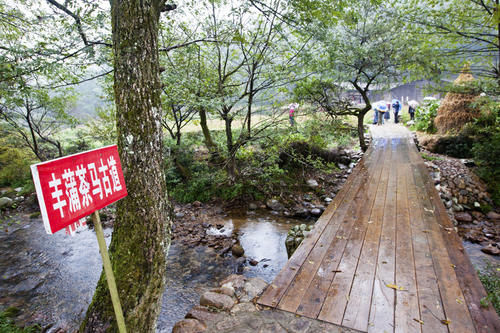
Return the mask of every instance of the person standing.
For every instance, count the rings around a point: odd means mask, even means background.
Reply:
[[[415,108],[413,107],[411,106],[413,105],[409,105],[409,107],[408,111],[410,115],[410,120],[413,121],[414,121],[415,112]]]
[[[384,118],[385,120],[389,120],[390,119],[390,115],[391,105],[390,103],[387,103],[387,108],[384,113],[383,112]]]
[[[394,112],[395,121],[393,122],[397,123],[399,122],[398,119],[398,115],[401,108],[401,105],[399,101],[397,99],[392,105]]]
[[[291,103],[289,107],[289,118],[290,124],[292,127],[295,126],[295,110],[299,105],[295,103]]]

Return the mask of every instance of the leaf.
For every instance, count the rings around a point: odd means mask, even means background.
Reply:
[[[429,230],[422,230],[422,232],[426,233],[430,233],[433,231]]]
[[[386,284],[386,286],[393,289],[398,290],[404,291],[405,289],[403,287],[392,284]]]
[[[452,321],[448,319],[445,319],[441,320],[441,323],[445,325],[449,325],[451,322]]]
[[[453,268],[456,268],[456,265],[452,264],[449,265]]]
[[[424,209],[427,213],[428,212],[434,213],[434,210],[431,210],[424,207]]]
[[[456,302],[459,304],[463,304],[463,302],[460,298],[456,298]]]
[[[415,318],[412,319],[422,325],[425,323],[421,320],[416,318]]]
[[[314,264],[314,261],[308,261],[309,264]]]

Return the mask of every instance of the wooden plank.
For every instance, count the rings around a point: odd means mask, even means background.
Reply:
[[[384,163],[374,167],[382,172],[377,191],[372,193],[375,199],[369,218],[366,222],[367,231],[359,259],[353,279],[352,285],[345,311],[343,311],[343,318],[337,314],[337,320],[347,327],[365,331],[368,329],[368,320],[369,316],[375,270],[382,227],[382,223],[387,187],[391,165],[396,157],[396,154],[392,155],[390,149],[388,154],[384,159]],[[389,149],[389,144],[386,145]]]
[[[427,231],[422,218],[423,207],[418,198],[415,181],[413,175],[413,169],[411,168],[406,176],[407,188],[407,193],[409,208],[409,216],[416,271],[416,275],[418,292],[418,298],[420,310],[420,317],[414,318],[420,320],[424,323],[422,329],[426,332],[448,332],[448,328],[440,322],[440,319],[445,317],[436,276],[432,260],[430,247],[427,241],[426,233]]]
[[[397,228],[396,251],[396,285],[406,290],[396,292],[395,316],[395,332],[421,332],[421,324],[413,319],[420,319],[420,314],[417,290],[416,275],[416,271],[412,241],[412,236],[409,218],[409,212],[407,192],[408,192],[407,176],[411,171],[408,163],[399,163],[396,165],[397,177],[396,208]],[[403,161],[409,161],[409,154],[408,147],[405,142],[400,144],[398,153],[401,157]]]
[[[309,254],[296,277],[291,283],[288,290],[284,295],[279,303],[278,308],[286,311],[296,312],[314,278],[317,272],[323,276],[323,271],[320,271],[320,267],[331,245],[333,240],[342,242],[342,240],[348,237],[354,222],[350,217],[356,213],[360,204],[365,200],[364,196],[366,192],[367,185],[366,180],[372,177],[366,169],[357,176],[361,178],[357,190],[353,187],[345,202],[340,206],[318,241]],[[375,154],[379,156],[382,153],[378,150]]]
[[[364,235],[365,226],[363,226],[364,214],[363,210],[370,206],[372,199],[376,197],[369,194],[375,192],[382,168],[376,168],[379,165],[387,158],[387,152],[384,152],[374,164],[368,168],[371,174],[376,167],[375,176],[371,178],[368,191],[363,191],[362,195],[355,203],[357,209],[352,211],[350,215],[346,216],[345,219],[351,219],[355,223],[343,223],[336,236],[333,240],[323,261],[299,306],[296,313],[312,318],[316,318],[321,310],[332,281],[336,275],[336,273],[341,274],[348,273],[343,271],[338,267],[343,258],[345,251],[351,251],[349,245],[346,249],[346,244],[352,241],[352,237],[358,237],[359,231],[362,230]],[[349,234],[348,225],[352,227]],[[368,210],[365,214],[370,214]],[[332,322],[327,319],[322,319],[325,320]]]
[[[487,308],[481,307],[480,300],[487,295],[482,284],[478,278],[476,271],[470,261],[463,247],[462,240],[455,231],[452,223],[444,207],[431,179],[428,176],[428,171],[415,146],[409,148],[418,156],[416,164],[419,168],[422,174],[426,175],[424,183],[427,189],[431,201],[436,210],[435,213],[441,226],[441,232],[449,256],[451,261],[455,266],[455,272],[472,318],[477,332],[500,332],[500,319],[493,307],[491,305]]]
[[[348,194],[351,193],[351,188],[357,188],[361,182],[360,174],[366,172],[366,163],[368,166],[374,156],[374,145],[370,147],[353,171],[349,178],[322,215],[315,224],[313,231],[306,237],[274,280],[267,288],[259,299],[258,303],[265,306],[276,307],[296,275],[311,250],[318,240],[331,219]]]
[[[395,290],[385,285],[395,283],[395,241],[396,237],[395,233],[396,229],[395,221],[396,215],[396,207],[395,203],[396,195],[396,175],[392,167],[389,178],[385,204],[381,236],[380,241],[374,283],[372,301],[370,311],[370,317],[368,327],[368,332],[391,332],[394,328],[394,320]],[[393,144],[392,150],[396,150]]]
[[[446,318],[441,319],[449,321],[448,327],[451,332],[474,332],[476,331],[474,326],[452,264],[447,252],[441,233],[440,227],[434,214],[435,208],[429,199],[429,192],[422,180],[429,176],[427,171],[423,172],[422,168],[417,164],[413,164],[414,174],[418,197],[423,206],[423,211],[422,215],[427,232],[426,234],[432,255],[434,269],[436,273],[437,278],[442,301]],[[416,152],[412,151],[413,155]]]

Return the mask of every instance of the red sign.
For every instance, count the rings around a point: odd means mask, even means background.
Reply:
[[[47,233],[52,234],[64,228],[68,231],[73,231],[75,222],[97,210],[102,208],[126,196],[127,192],[118,153],[117,146],[113,145],[37,164],[31,166],[32,174],[45,227]]]

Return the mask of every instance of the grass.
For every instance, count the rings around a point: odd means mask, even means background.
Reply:
[[[0,333],[37,333],[42,331],[42,329],[39,325],[35,325],[27,327],[20,327],[16,326],[12,319],[14,317],[19,313],[19,309],[12,307],[10,307],[5,310],[0,312]]]
[[[479,278],[486,290],[488,295],[487,297],[481,300],[481,306],[486,307],[492,304],[498,314],[500,315],[500,265],[494,265],[490,262],[488,262],[486,268],[482,271],[478,271]]]
[[[425,160],[430,161],[439,160],[443,160],[443,158],[439,157],[431,156],[424,153],[421,153],[422,158]]]

